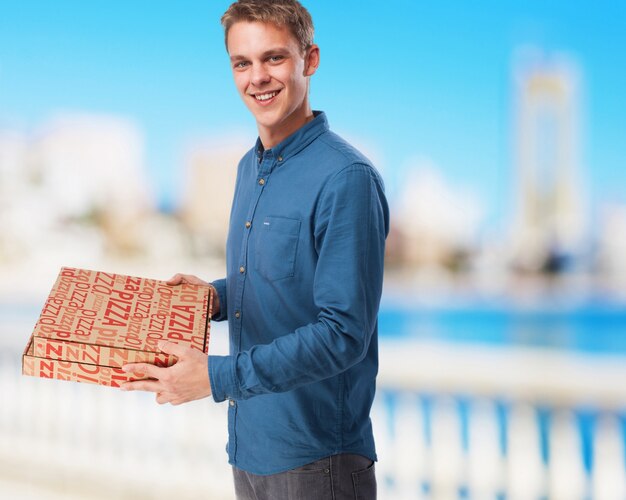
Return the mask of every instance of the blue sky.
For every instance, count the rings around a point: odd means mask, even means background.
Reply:
[[[332,127],[374,150],[391,190],[401,182],[404,168],[411,158],[427,158],[439,167],[447,179],[476,193],[484,201],[491,219],[507,211],[511,188],[512,91],[510,70],[517,47],[533,44],[547,54],[563,53],[575,59],[582,72],[583,164],[590,193],[598,200],[626,200],[626,2],[602,0],[596,2],[531,0],[511,2],[493,0],[420,2],[411,0],[380,1],[344,0],[340,2],[304,1],[316,23],[316,40],[322,49],[322,64],[312,83],[312,107],[327,111]],[[20,0],[0,2],[0,127],[31,131],[50,116],[62,111],[112,112],[134,120],[145,132],[148,168],[163,201],[174,201],[183,148],[189,138],[238,130],[249,134],[251,146],[255,138],[254,123],[235,92],[224,48],[219,18],[230,2],[218,0],[147,1]]]

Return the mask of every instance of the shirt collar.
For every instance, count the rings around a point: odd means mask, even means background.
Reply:
[[[319,136],[330,129],[328,123],[325,113],[321,111],[313,111],[314,119],[303,126],[271,149],[265,150],[259,137],[256,143],[255,149],[259,158],[268,153],[277,158],[285,160],[299,152]]]

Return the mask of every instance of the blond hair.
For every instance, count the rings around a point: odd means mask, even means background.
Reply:
[[[288,28],[296,39],[303,53],[313,44],[314,30],[313,23],[310,13],[296,0],[238,0],[231,5],[221,18],[221,23],[224,29],[225,41],[227,50],[228,33],[233,24],[240,21],[269,23]]]

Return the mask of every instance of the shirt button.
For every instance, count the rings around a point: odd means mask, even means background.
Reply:
[[[245,267],[244,266],[240,266],[239,271],[242,275],[245,271]]]
[[[230,406],[233,407],[235,406],[235,402],[234,400],[230,400],[229,403]]]
[[[241,314],[239,311],[236,311],[235,314],[235,316],[237,319],[240,318]]]
[[[282,162],[283,161],[283,157],[281,156],[279,156],[278,159],[279,162]]]
[[[246,221],[245,223],[245,227],[248,228],[252,227],[251,226],[251,222],[250,221]]]
[[[265,183],[265,179],[261,178],[261,180],[260,178],[258,182],[259,184],[259,185],[263,186]]]

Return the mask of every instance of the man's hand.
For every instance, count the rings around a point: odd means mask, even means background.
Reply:
[[[219,314],[220,308],[219,297],[214,287],[207,282],[196,276],[192,275],[178,273],[176,274],[166,282],[169,286],[174,286],[182,284],[189,284],[209,286],[213,289],[212,297],[212,315],[215,316]]]
[[[197,349],[181,345],[168,341],[160,341],[158,347],[163,352],[177,356],[178,360],[174,365],[165,368],[146,363],[134,363],[125,365],[121,368],[127,372],[150,377],[151,380],[142,380],[123,383],[120,388],[125,391],[138,390],[148,391],[156,393],[156,401],[160,404],[170,403],[175,405],[203,398],[211,395],[211,388],[208,373],[208,356]]]

